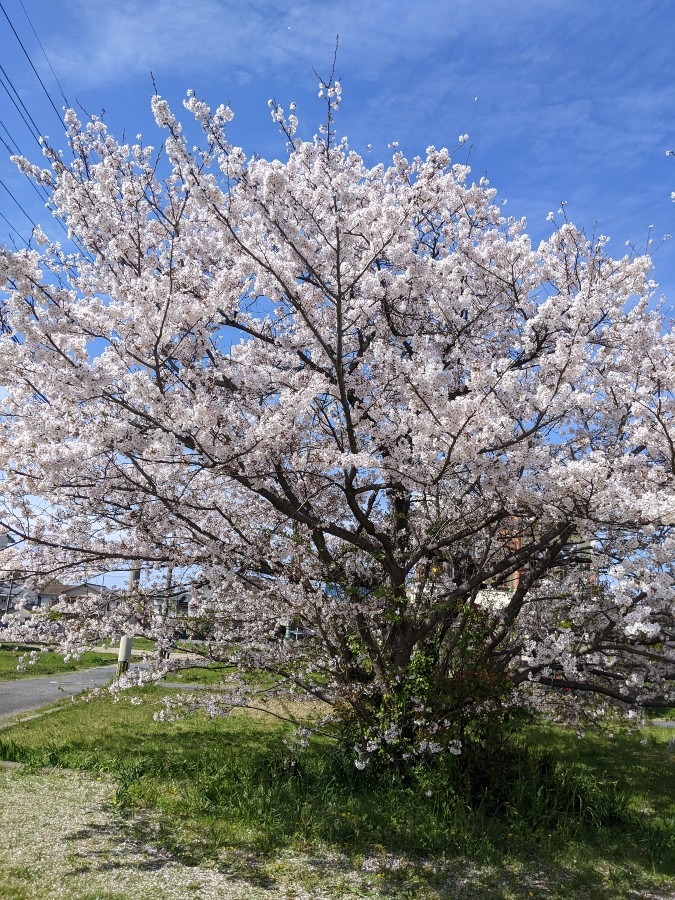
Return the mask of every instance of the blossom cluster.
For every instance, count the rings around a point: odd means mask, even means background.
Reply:
[[[272,116],[289,138],[284,161],[247,156],[227,139],[228,107],[213,111],[191,94],[185,104],[205,133],[206,150],[189,149],[181,124],[162,97],[152,98],[156,123],[166,131],[167,169],[159,172],[153,148],[117,142],[99,119],[82,125],[71,111],[66,117],[72,160],[48,152],[49,169],[19,164],[48,190],[78,249],[47,242],[31,251],[0,250],[0,364],[6,389],[0,422],[0,521],[18,540],[2,553],[5,567],[37,576],[69,570],[82,576],[143,565],[144,589],[119,601],[64,601],[47,616],[4,621],[11,633],[33,628],[71,650],[134,628],[169,645],[180,634],[199,641],[200,653],[231,671],[267,671],[276,691],[294,690],[331,706],[356,728],[360,759],[374,752],[458,752],[465,721],[511,702],[537,702],[557,711],[568,692],[576,704],[594,696],[625,709],[673,702],[675,513],[675,337],[653,304],[647,256],[608,257],[605,238],[590,240],[567,219],[536,246],[521,219],[505,217],[492,187],[442,147],[410,160],[397,149],[389,165],[372,165],[331,134],[341,86],[321,85],[330,110],[324,135],[306,142],[297,137],[297,118],[271,102]],[[244,702],[238,688],[226,698],[195,696],[214,714]]]

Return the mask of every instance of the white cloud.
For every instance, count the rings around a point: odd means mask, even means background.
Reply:
[[[655,229],[672,231],[671,163],[662,150],[671,146],[675,88],[672,53],[675,19],[667,14],[667,0],[648,0],[627,12],[622,4],[590,4],[583,0],[391,0],[365,4],[363,0],[98,0],[34,0],[49,10],[50,31],[41,35],[69,98],[107,106],[111,128],[138,121],[141,102],[146,117],[150,70],[156,74],[159,91],[173,101],[190,87],[213,102],[231,98],[236,115],[232,138],[264,154],[279,152],[277,131],[269,128],[264,100],[275,93],[283,105],[298,99],[303,137],[315,123],[313,68],[324,75],[330,70],[336,34],[340,35],[337,74],[344,80],[345,100],[339,122],[359,149],[372,142],[375,156],[386,154],[386,144],[396,138],[405,152],[416,153],[429,144],[454,146],[458,132],[471,134],[470,162],[478,176],[485,172],[510,200],[510,209],[542,218],[564,196],[587,223],[597,217],[602,229],[620,238],[630,222],[653,221],[655,208],[664,222]],[[661,255],[675,252],[675,241]]]
[[[58,69],[80,88],[92,88],[124,81],[131,75],[146,74],[149,70],[194,73],[217,70],[237,71],[244,78],[263,73],[268,76],[286,67],[330,66],[336,35],[340,35],[340,63],[343,70],[357,64],[363,76],[373,78],[398,58],[423,61],[430,52],[458,36],[462,10],[470,9],[466,0],[422,7],[420,3],[392,2],[385,8],[380,4],[365,4],[358,0],[344,0],[339,4],[317,0],[300,0],[288,6],[266,0],[242,3],[229,0],[148,0],[140,3],[135,0],[69,0],[68,34],[53,35],[48,50]]]

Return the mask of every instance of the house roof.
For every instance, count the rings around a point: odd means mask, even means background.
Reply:
[[[44,595],[59,596],[64,594],[82,596],[101,593],[101,586],[85,582],[81,584],[66,584],[57,579],[53,579],[39,588],[38,593]]]

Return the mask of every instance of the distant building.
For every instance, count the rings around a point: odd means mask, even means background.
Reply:
[[[20,614],[23,619],[30,616],[32,610],[49,608],[62,599],[88,597],[98,597],[102,595],[102,587],[88,582],[74,585],[65,584],[55,578],[37,589],[28,587],[20,580],[11,578],[0,581],[0,615],[8,613]]]
[[[81,584],[71,585],[60,582],[58,579],[53,579],[44,585],[38,590],[34,591],[35,599],[32,605],[39,608],[49,608],[61,599],[74,599],[84,597],[101,596],[103,592],[103,586],[86,582]]]

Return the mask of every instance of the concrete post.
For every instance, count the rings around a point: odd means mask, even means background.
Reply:
[[[128,671],[132,647],[132,636],[128,635],[122,635],[120,640],[117,669],[117,677],[119,677]],[[140,565],[130,569],[128,579],[128,590],[130,595],[134,593],[138,589],[140,581]]]
[[[119,677],[128,671],[132,647],[132,637],[128,635],[123,635],[120,639],[119,651],[118,654],[117,677]]]
[[[5,609],[5,614],[9,613],[12,596],[12,591],[14,583],[15,574],[12,570],[10,578],[10,582],[7,595]]]
[[[130,594],[137,590],[139,586],[141,573],[140,566],[129,569],[128,582],[128,590]]]

